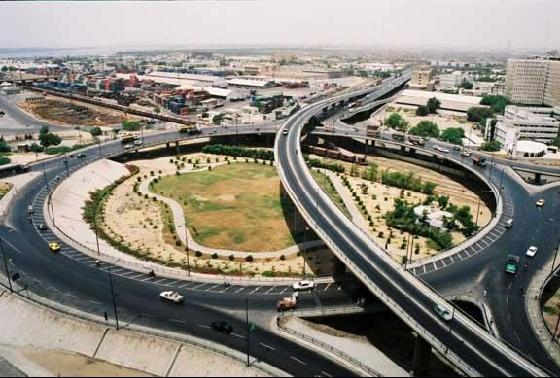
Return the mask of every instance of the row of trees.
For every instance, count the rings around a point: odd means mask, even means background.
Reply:
[[[313,158],[308,158],[306,159],[307,165],[311,168],[319,168],[326,169],[339,173],[344,173],[345,169],[343,165],[339,163],[329,163],[322,161],[324,160]]]
[[[381,173],[381,180],[382,184],[395,187],[402,189],[418,192],[424,193],[429,195],[433,194],[437,186],[435,183],[428,181],[424,182],[413,173],[409,172],[389,171],[389,168]]]
[[[256,149],[239,146],[233,146],[217,144],[212,145],[207,145],[202,148],[202,152],[205,153],[217,155],[222,155],[236,157],[244,157],[274,161],[274,155],[273,151],[269,150],[261,149]]]

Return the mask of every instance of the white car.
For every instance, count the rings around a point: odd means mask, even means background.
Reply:
[[[464,157],[470,157],[471,155],[471,153],[466,151],[464,151],[460,154]]]
[[[134,148],[134,145],[132,144],[125,144],[124,147],[126,149],[130,149]]]
[[[536,206],[541,207],[543,207],[545,203],[544,199],[540,199],[536,202]]]
[[[441,147],[439,147],[438,150],[443,153],[449,153],[450,151],[451,150]]]
[[[538,250],[539,249],[535,246],[530,246],[526,253],[527,258],[528,257],[532,257],[531,258],[535,256]]]
[[[160,293],[159,298],[165,300],[170,301],[175,303],[179,303],[183,302],[184,298],[183,296],[176,292],[172,291],[167,291]]]
[[[134,143],[135,146],[139,146],[144,144],[143,143],[142,140],[135,140]]]
[[[315,288],[315,284],[313,281],[307,280],[303,280],[293,284],[293,288],[295,291],[306,290],[311,290]]]

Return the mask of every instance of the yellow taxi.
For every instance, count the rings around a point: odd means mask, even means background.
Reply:
[[[59,252],[61,247],[60,246],[58,243],[54,242],[50,243],[49,244],[49,249],[54,253],[55,253]]]

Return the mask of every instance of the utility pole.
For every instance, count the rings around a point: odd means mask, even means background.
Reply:
[[[108,276],[109,274],[109,279],[111,294],[113,309],[115,317],[116,323],[116,329],[118,332],[119,328],[118,314],[117,310],[116,297],[113,282],[111,270],[111,268],[109,265]]]
[[[2,238],[0,236],[0,249],[2,253],[4,265],[5,267],[6,273],[8,280],[10,293],[13,293],[13,289],[11,279],[10,272],[8,267],[8,263],[6,255],[4,249]]]
[[[185,234],[186,242],[187,266],[188,277],[190,277],[191,276],[190,267],[189,245],[189,234],[188,225],[186,217],[185,218],[185,230],[186,228]]]
[[[479,212],[480,214],[479,208],[480,210],[480,204],[481,200],[480,196],[478,196],[477,211],[475,224],[477,225],[475,226],[478,226]]]
[[[97,252],[98,256],[100,255],[100,251],[98,234],[98,230],[96,218],[97,208],[96,204],[94,204],[93,214],[94,232],[95,230],[96,242]]]
[[[250,328],[249,321],[248,302],[248,298],[245,298],[246,326],[246,345],[247,363],[246,361],[247,366],[250,366]]]

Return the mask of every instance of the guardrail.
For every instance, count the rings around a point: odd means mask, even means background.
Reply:
[[[277,316],[277,325],[279,329],[287,333],[302,339],[321,348],[325,349],[334,354],[353,365],[367,372],[370,376],[381,377],[382,374],[370,367],[364,364],[358,360],[334,347],[313,337],[298,331],[292,329],[283,324],[283,320],[292,315],[283,315],[285,314]]]

